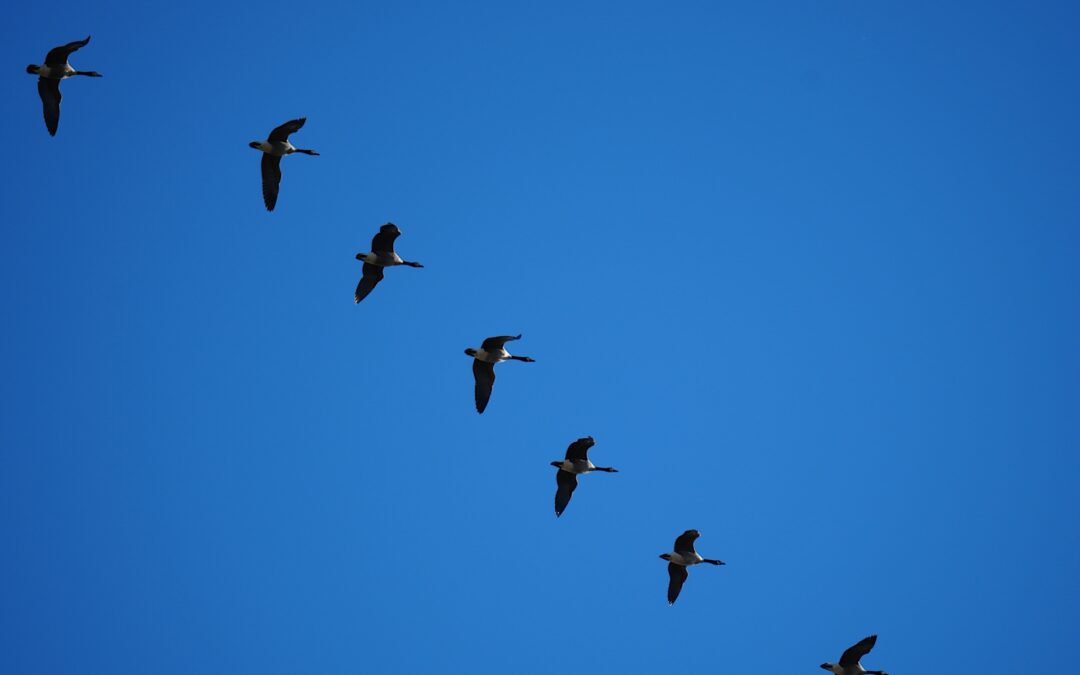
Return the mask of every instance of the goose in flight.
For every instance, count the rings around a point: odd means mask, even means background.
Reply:
[[[307,118],[298,118],[285,123],[272,130],[267,141],[252,141],[248,146],[263,152],[261,167],[263,196],[265,206],[268,211],[273,211],[277,200],[281,178],[280,161],[283,156],[295,153],[300,153],[316,156],[320,153],[310,149],[295,148],[288,140],[290,134],[295,133],[304,126]]]
[[[484,340],[480,349],[467,348],[464,353],[474,358],[473,371],[475,382],[475,401],[477,412],[482,414],[487,406],[490,398],[495,380],[494,365],[502,361],[513,360],[528,362],[536,362],[533,358],[522,356],[512,356],[505,348],[505,344],[510,341],[518,340],[523,336],[519,335],[515,336],[501,336],[489,337]]]
[[[557,518],[565,510],[577,485],[577,475],[594,471],[617,472],[616,468],[595,466],[587,457],[588,450],[596,443],[591,436],[578,439],[569,445],[564,459],[560,461],[552,461],[551,465],[557,467],[557,490],[555,498],[555,511]]]
[[[694,542],[701,534],[696,530],[692,529],[686,531],[675,540],[674,552],[661,554],[660,558],[669,561],[668,570],[670,578],[667,597],[670,606],[674,604],[688,575],[688,566],[704,563],[715,565],[724,565],[724,561],[703,558],[695,551]]]
[[[866,670],[860,663],[861,658],[870,652],[876,643],[877,635],[872,635],[861,640],[844,651],[838,664],[828,663],[821,664],[820,668],[830,671],[836,675],[887,675],[886,671],[876,670]]]
[[[43,65],[27,65],[27,73],[39,75],[38,90],[43,106],[43,113],[47,129],[51,135],[55,136],[58,126],[60,111],[61,93],[59,87],[61,80],[78,75],[92,77],[101,77],[100,73],[93,71],[80,71],[73,68],[68,62],[69,55],[84,46],[91,40],[89,35],[86,39],[72,42],[49,51]]]
[[[421,263],[403,260],[394,250],[394,242],[401,233],[400,229],[393,223],[385,223],[374,237],[372,241],[370,253],[356,253],[356,259],[363,261],[362,276],[355,290],[354,299],[355,303],[361,302],[375,287],[383,278],[383,268],[393,266],[404,265],[416,268],[423,268]]]

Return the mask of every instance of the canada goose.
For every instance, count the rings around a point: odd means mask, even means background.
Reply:
[[[674,552],[662,554],[658,557],[669,561],[668,569],[670,578],[667,597],[670,606],[674,604],[688,575],[687,567],[701,563],[708,563],[714,565],[724,565],[724,561],[703,558],[695,551],[694,542],[701,534],[696,530],[692,529],[686,531],[675,540]]]
[[[320,155],[315,150],[296,148],[288,140],[289,135],[296,132],[305,125],[306,118],[299,118],[287,122],[279,126],[272,131],[267,141],[252,141],[248,146],[263,152],[261,166],[264,203],[267,210],[272,212],[276,204],[281,177],[280,164],[281,157],[289,154],[300,153],[315,156]]]
[[[876,670],[867,670],[859,663],[862,658],[871,651],[877,640],[877,635],[872,635],[861,640],[843,653],[838,664],[826,663],[821,664],[820,668],[830,671],[836,675],[887,675],[886,671]]]
[[[38,86],[39,95],[42,101],[45,122],[50,135],[55,136],[59,120],[61,96],[59,85],[61,80],[78,75],[92,77],[101,77],[101,74],[94,71],[77,71],[68,62],[69,55],[87,44],[91,40],[89,35],[86,39],[72,42],[49,51],[43,65],[27,65],[27,73],[39,75]]]
[[[475,382],[475,401],[477,412],[482,414],[487,406],[490,398],[495,378],[494,365],[499,362],[507,360],[516,360],[526,362],[535,362],[534,358],[510,355],[504,346],[506,342],[517,340],[521,338],[520,334],[516,336],[501,336],[489,337],[484,340],[479,350],[470,348],[466,349],[464,353],[474,358],[473,371]]]
[[[374,236],[371,246],[372,253],[356,253],[356,259],[364,261],[362,272],[362,277],[356,288],[354,296],[355,303],[358,303],[366,297],[383,278],[383,268],[393,266],[404,265],[416,268],[423,268],[421,263],[402,260],[394,250],[394,242],[401,232],[395,224],[387,223],[380,227],[379,233]]]
[[[594,471],[617,472],[617,469],[609,467],[596,467],[587,457],[588,450],[596,443],[591,436],[578,439],[568,446],[564,460],[551,462],[551,465],[557,467],[557,490],[555,498],[555,511],[557,518],[565,510],[577,485],[577,475]]]

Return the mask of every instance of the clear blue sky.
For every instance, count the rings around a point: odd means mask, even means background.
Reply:
[[[1080,11],[1074,3],[755,2],[751,3],[266,3],[246,9],[224,3],[60,3],[51,18],[30,2],[10,6],[1,45],[5,176],[0,203],[3,375],[0,379],[0,672],[17,674],[372,673],[655,673],[675,665],[703,673],[775,672],[812,674],[861,636],[881,635],[866,665],[899,673],[1001,673],[1073,669],[1080,622],[1080,457],[1080,126]],[[105,77],[67,81],[58,136],[48,137],[28,63],[40,63],[49,47],[94,35],[71,62]],[[474,413],[468,348],[489,335],[516,333],[535,364],[504,363],[487,413]],[[285,158],[278,210],[263,210],[255,140],[298,115],[309,121],[294,140],[323,154]],[[395,269],[360,307],[351,302],[363,251],[384,221],[400,225],[399,251],[426,269]],[[554,468],[570,440],[594,435],[593,459],[622,471],[585,477],[562,519],[553,517]],[[676,606],[667,607],[664,553],[685,528],[700,529],[699,551],[729,565],[694,569]]]

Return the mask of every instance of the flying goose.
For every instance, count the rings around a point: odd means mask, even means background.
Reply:
[[[872,635],[861,640],[843,653],[838,664],[826,663],[821,664],[820,668],[830,671],[836,675],[887,675],[886,671],[876,670],[866,670],[860,663],[861,658],[870,652],[876,643],[877,635]]]
[[[295,148],[288,140],[289,135],[296,132],[305,125],[306,119],[302,117],[287,122],[277,127],[271,132],[267,141],[252,141],[248,146],[263,152],[261,165],[263,194],[265,207],[269,211],[273,211],[277,200],[281,178],[280,163],[281,157],[289,154],[300,153],[316,156],[320,153],[310,149]]]
[[[101,74],[94,71],[77,71],[68,62],[69,55],[87,44],[91,40],[89,35],[86,39],[72,42],[49,51],[43,65],[27,65],[27,73],[39,75],[38,86],[39,95],[42,101],[45,122],[50,135],[55,136],[58,126],[60,110],[60,104],[62,97],[59,86],[61,80],[78,75],[92,77],[101,77]]]
[[[383,268],[393,266],[404,265],[416,268],[423,268],[421,263],[402,260],[394,250],[394,242],[401,233],[400,229],[393,223],[385,223],[380,229],[379,233],[375,235],[372,241],[370,253],[356,253],[356,259],[363,260],[362,277],[356,288],[354,296],[355,303],[362,301],[375,287],[383,278]]]
[[[557,490],[555,498],[555,511],[557,518],[565,510],[577,485],[577,475],[594,471],[617,472],[617,469],[609,467],[596,467],[587,457],[587,451],[596,443],[591,436],[578,439],[568,446],[564,460],[551,462],[551,465],[557,467]]]
[[[662,554],[658,557],[669,561],[668,570],[670,578],[667,597],[670,606],[674,604],[688,575],[687,567],[701,563],[708,563],[714,565],[724,565],[724,561],[703,558],[695,551],[694,542],[701,534],[696,530],[692,529],[686,531],[675,540],[674,552]]]
[[[475,405],[478,413],[483,413],[488,404],[495,379],[494,365],[499,362],[507,360],[516,360],[526,362],[534,362],[534,358],[510,355],[503,345],[510,341],[518,340],[523,336],[519,335],[515,336],[501,336],[489,337],[484,340],[479,350],[470,348],[466,349],[464,353],[474,358],[473,371],[475,382]]]

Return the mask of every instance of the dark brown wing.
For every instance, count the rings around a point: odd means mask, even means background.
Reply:
[[[381,227],[379,233],[375,235],[372,241],[372,252],[386,252],[390,253],[394,252],[394,243],[396,239],[401,233],[398,227],[392,223],[387,223]]]
[[[839,665],[844,668],[848,668],[858,663],[862,657],[869,653],[875,645],[877,637],[876,635],[872,635],[863,639],[845,651],[841,657]]]
[[[679,595],[683,585],[688,576],[688,569],[684,566],[669,562],[668,569],[670,579],[668,588],[667,597],[669,605],[673,605]]]
[[[39,77],[38,84],[39,95],[42,101],[43,107],[43,114],[47,129],[51,135],[55,136],[57,131],[60,112],[61,93],[59,88],[60,82],[59,80],[48,79]]]
[[[49,51],[45,59],[45,65],[53,66],[66,64],[71,53],[86,45],[90,40],[90,36],[83,40],[71,42],[65,45],[57,47]]]
[[[494,364],[474,359],[473,366],[473,371],[475,382],[475,400],[476,408],[478,413],[483,413],[487,406],[490,398],[495,380]]]
[[[489,337],[484,340],[482,344],[482,348],[486,352],[503,348],[506,343],[510,341],[518,340],[523,336],[520,334],[516,336],[499,336]]]
[[[674,551],[679,553],[695,551],[694,542],[700,535],[698,531],[694,530],[687,530],[675,540]]]
[[[577,440],[570,444],[566,452],[565,458],[570,460],[587,459],[587,455],[588,449],[592,447],[596,442],[590,437],[584,437]]]
[[[384,274],[382,267],[364,262],[362,270],[362,277],[357,286],[354,295],[355,304],[361,302],[375,287],[383,278]]]
[[[298,118],[287,122],[275,128],[270,134],[268,140],[271,142],[286,141],[290,134],[294,133],[304,126],[307,118]]]
[[[557,490],[555,498],[555,511],[557,518],[564,511],[570,501],[572,494],[577,486],[577,477],[572,473],[559,469],[557,472]]]
[[[261,163],[262,179],[262,187],[265,207],[269,211],[273,211],[277,201],[281,176],[280,163],[281,157],[271,155],[264,152]]]

